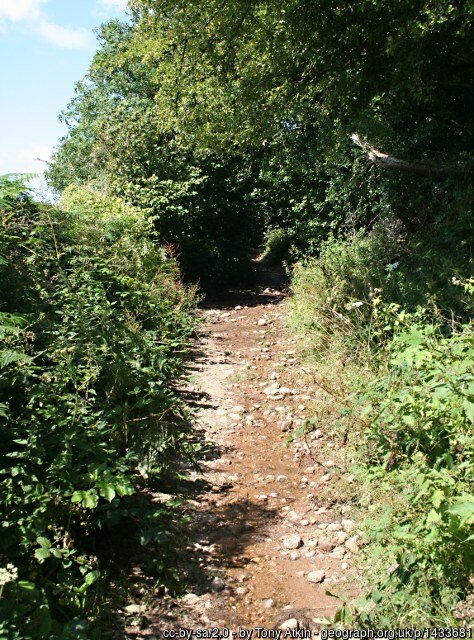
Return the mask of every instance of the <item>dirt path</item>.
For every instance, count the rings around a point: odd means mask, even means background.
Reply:
[[[130,629],[126,637],[162,636],[163,629],[225,627],[277,627],[284,623],[318,628],[324,618],[331,619],[340,602],[326,594],[326,590],[354,592],[349,576],[352,553],[358,551],[349,506],[337,503],[332,496],[332,478],[339,464],[327,456],[330,445],[318,429],[304,442],[287,446],[288,435],[307,417],[307,405],[315,396],[307,388],[293,340],[285,327],[286,309],[281,291],[268,289],[252,295],[239,294],[219,305],[201,310],[204,322],[201,329],[200,352],[193,365],[192,383],[186,393],[197,405],[200,424],[213,447],[200,472],[191,475],[197,491],[187,501],[185,511],[190,517],[192,545],[187,549],[193,555],[195,570],[189,570],[189,594],[150,611],[140,632]]]

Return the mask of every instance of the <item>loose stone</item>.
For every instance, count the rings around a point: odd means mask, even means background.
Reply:
[[[357,553],[360,549],[358,541],[358,536],[354,536],[350,538],[345,542],[345,546],[350,552],[354,553]]]
[[[318,570],[308,573],[307,577],[308,581],[309,581],[313,583],[321,583],[325,580],[326,574],[324,570]]]
[[[298,621],[294,618],[290,618],[282,623],[279,628],[282,630],[295,629],[297,629],[299,625]]]
[[[283,539],[283,546],[285,549],[294,550],[299,548],[304,545],[302,538],[298,534],[294,534]]]
[[[353,530],[355,526],[355,521],[350,519],[343,519],[341,523],[343,528],[346,532],[349,532]]]
[[[325,537],[321,537],[319,540],[319,548],[323,551],[329,552],[333,550],[334,549],[336,545],[335,541],[329,538]]]
[[[222,579],[218,577],[214,577],[211,583],[211,588],[212,586],[213,591],[219,592],[223,590],[225,586],[225,583]]]
[[[262,604],[264,609],[271,609],[274,605],[274,600],[271,598],[266,598],[268,599],[264,599]]]

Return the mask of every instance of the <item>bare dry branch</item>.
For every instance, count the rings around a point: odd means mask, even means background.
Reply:
[[[460,171],[459,166],[453,166],[433,165],[416,162],[410,162],[387,154],[381,151],[362,139],[357,133],[352,133],[351,138],[352,142],[362,149],[363,149],[370,161],[380,167],[410,173],[415,173],[423,175],[428,175],[437,176]]]

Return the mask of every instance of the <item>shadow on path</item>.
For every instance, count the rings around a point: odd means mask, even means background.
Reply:
[[[284,298],[288,294],[289,279],[283,267],[266,265],[264,261],[258,258],[252,259],[253,271],[253,286],[249,288],[237,288],[222,292],[207,294],[203,301],[199,306],[203,309],[231,309],[238,305],[250,307],[261,305],[274,303],[276,304]]]

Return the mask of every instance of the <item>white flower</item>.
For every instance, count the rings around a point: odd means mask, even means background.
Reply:
[[[18,570],[13,564],[9,563],[5,568],[0,568],[0,586],[3,586],[8,583],[14,581],[18,579]]]
[[[346,309],[349,310],[360,307],[364,304],[362,301],[356,301],[346,305]]]

